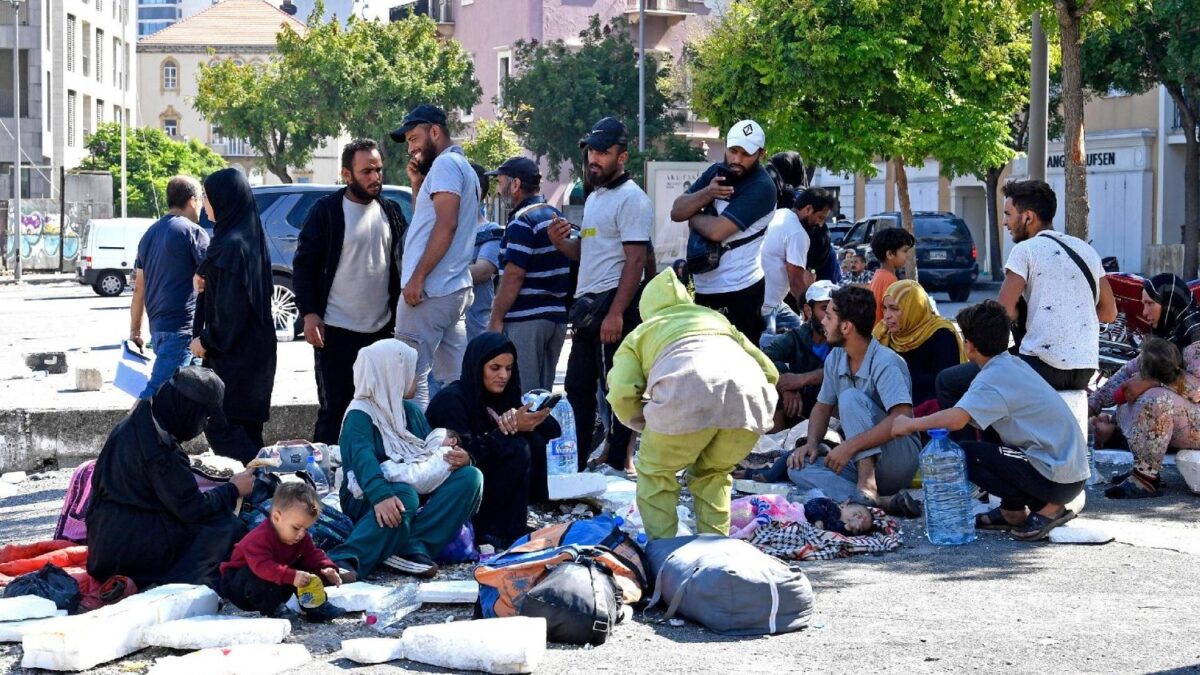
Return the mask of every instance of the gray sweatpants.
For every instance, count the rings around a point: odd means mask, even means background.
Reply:
[[[397,305],[394,336],[414,348],[418,354],[416,379],[417,388],[414,400],[423,411],[430,401],[429,378],[431,371],[434,378],[442,383],[449,384],[459,379],[466,344],[465,313],[473,298],[473,290],[468,287],[446,296],[425,299],[415,307],[410,307],[401,296]]]
[[[798,486],[804,489],[819,488],[829,498],[839,502],[850,498],[856,494],[858,477],[857,462],[868,457],[876,457],[875,473],[878,491],[881,496],[892,496],[909,485],[918,468],[920,448],[919,435],[894,438],[881,446],[862,451],[838,474],[825,467],[823,457],[799,470],[789,470],[788,476]],[[887,417],[887,413],[861,390],[847,389],[838,398],[838,414],[845,436],[851,438],[869,430]]]
[[[526,392],[538,388],[550,391],[553,387],[557,364],[565,341],[566,325],[543,319],[535,319],[527,321],[505,322],[504,333],[515,345],[522,390]]]

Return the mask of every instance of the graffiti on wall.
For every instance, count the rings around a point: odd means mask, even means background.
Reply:
[[[80,245],[78,224],[69,221],[64,231],[63,223],[57,201],[48,199],[22,200],[19,226],[10,214],[8,220],[4,256],[11,266],[19,249],[23,269],[32,270],[58,270],[61,261],[70,269],[79,254]]]

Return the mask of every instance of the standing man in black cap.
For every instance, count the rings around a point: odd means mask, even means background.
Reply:
[[[390,133],[393,141],[406,143],[410,158],[406,169],[412,184],[414,203],[412,220],[405,237],[402,264],[402,296],[397,304],[395,337],[413,346],[418,351],[416,403],[423,409],[429,404],[429,373],[440,382],[450,383],[458,379],[466,344],[465,313],[472,300],[472,279],[468,268],[473,258],[480,199],[479,180],[460,146],[452,142],[443,110],[429,104],[421,104],[410,111],[399,128]]]
[[[627,128],[612,116],[601,119],[579,145],[586,150],[587,178],[594,191],[586,198],[580,238],[571,237],[571,224],[559,216],[549,225],[549,237],[556,248],[570,258],[581,262],[570,320],[574,328],[565,386],[579,429],[580,467],[584,467],[591,449],[589,436],[596,416],[598,384],[607,391],[606,377],[619,342],[640,322],[637,299],[651,241],[653,214],[650,198],[631,179],[624,167],[629,158]],[[614,418],[609,426],[607,463],[613,468],[631,475],[634,471],[629,451],[631,431]]]
[[[541,177],[537,164],[526,157],[513,157],[487,175],[497,177],[498,193],[511,215],[501,246],[502,275],[499,290],[493,303],[489,330],[506,334],[516,347],[523,389],[539,388],[549,390],[553,387],[557,363],[565,340],[567,316],[566,304],[570,286],[570,261],[550,241],[548,229],[553,219],[562,216],[561,212],[547,204],[540,193]]]

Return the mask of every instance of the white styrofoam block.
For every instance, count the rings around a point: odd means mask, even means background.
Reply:
[[[253,644],[276,644],[282,642],[292,631],[291,623],[285,619],[218,616],[193,617],[169,622],[148,628],[143,633],[144,645],[191,650]]]
[[[0,475],[0,480],[12,484],[24,482],[29,477],[25,471],[14,471],[12,472],[8,472]]]
[[[146,675],[270,675],[305,665],[313,659],[303,644],[252,644],[223,648],[211,648],[193,652],[183,656],[160,657]]]
[[[14,496],[19,492],[16,486],[0,480],[0,500]]]
[[[1053,529],[1050,533],[1049,540],[1055,543],[1088,544],[1102,544],[1110,542],[1116,538],[1100,521],[1075,520]]]
[[[1176,455],[1176,464],[1177,468],[1184,478],[1186,483],[1192,492],[1200,494],[1200,451],[1196,450],[1180,450]]]
[[[355,612],[364,611],[381,606],[389,594],[393,592],[394,588],[363,582],[354,582],[337,587],[331,586],[325,588],[328,600],[333,605],[349,612]],[[287,606],[295,611],[299,611],[299,605],[294,594],[288,601]]]
[[[0,598],[0,622],[53,617],[58,610],[55,602],[38,596],[26,595],[8,598]]]
[[[461,604],[470,604],[476,602],[479,592],[479,584],[473,580],[453,580],[420,583],[417,599],[422,603]]]
[[[636,502],[636,482],[615,476],[607,476],[605,490],[600,499],[605,510],[614,513],[616,513]]]
[[[533,672],[539,665],[546,651],[546,620],[540,617],[508,617],[416,626],[406,629],[401,639],[405,656],[409,660],[450,669],[475,670],[500,674]]]
[[[733,481],[733,490],[740,492],[755,495],[764,495],[768,494],[785,496],[795,489],[795,485],[791,483],[765,483],[747,479],[737,479]]]
[[[52,617],[48,618],[29,619],[20,621],[10,621],[0,622],[0,643],[20,642],[25,633],[36,629],[45,622],[51,621],[54,617],[67,616],[67,610],[58,610]]]
[[[1057,392],[1071,411],[1074,418],[1078,424],[1085,439],[1086,439],[1088,430],[1088,405],[1087,398],[1089,393],[1085,390],[1067,390]]]
[[[1099,464],[1130,465],[1133,463],[1133,456],[1131,452],[1124,450],[1097,449],[1093,453],[1094,460]]]
[[[144,647],[142,640],[144,630],[152,626],[187,617],[217,614],[218,595],[207,587],[181,584],[172,584],[151,589],[86,614],[53,619],[25,634],[22,641],[24,654],[22,667],[56,670],[82,670],[127,655]]]
[[[596,496],[603,494],[606,489],[606,477],[601,474],[593,473],[576,473],[570,474],[551,475],[547,477],[548,492],[550,500],[554,501]]]
[[[400,639],[388,638],[361,638],[341,641],[343,657],[360,664],[370,665],[383,663],[404,658],[404,651],[403,644]]]
[[[1081,513],[1086,505],[1087,494],[1087,490],[1082,490],[1072,501],[1067,503],[1065,507],[1073,512],[1077,515]]]

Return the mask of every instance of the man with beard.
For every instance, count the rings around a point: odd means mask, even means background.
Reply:
[[[405,237],[404,248],[408,253],[402,260],[402,298],[397,305],[395,337],[413,346],[418,352],[416,402],[423,410],[430,400],[429,375],[439,382],[450,383],[458,380],[466,345],[465,314],[473,298],[470,265],[473,261],[481,196],[479,179],[460,146],[453,144],[443,110],[430,104],[420,104],[408,113],[400,126],[389,134],[396,143],[406,142],[410,160],[406,168],[414,195],[412,222]]]
[[[727,134],[725,161],[711,166],[696,180],[688,191],[675,200],[670,214],[673,221],[688,222],[690,231],[688,246],[689,268],[694,272],[695,303],[719,311],[754,344],[758,344],[764,327],[762,312],[766,284],[760,257],[764,235],[777,205],[777,186],[761,164],[766,136],[760,125],[752,120],[743,120],[733,125]],[[698,253],[704,261],[719,247],[719,259],[700,266],[691,265]]]
[[[347,186],[315,202],[301,230],[293,263],[293,282],[297,305],[304,320],[305,340],[314,347],[314,368],[318,392],[319,407],[313,440],[331,444],[338,443],[342,419],[354,392],[352,368],[360,349],[391,334],[393,319],[392,310],[400,294],[399,262],[407,223],[398,204],[381,197],[384,165],[375,140],[357,139],[343,147],[341,176]]]
[[[579,466],[582,471],[591,452],[590,436],[597,410],[597,386],[607,391],[606,378],[621,340],[640,322],[637,303],[653,229],[653,210],[648,196],[631,179],[624,166],[628,160],[628,135],[624,124],[612,117],[600,119],[579,145],[586,150],[588,183],[594,188],[585,201],[581,237],[572,237],[572,224],[557,216],[550,224],[547,232],[553,245],[566,256],[580,263],[574,302],[569,316],[574,329],[567,370],[565,388],[579,429]],[[630,474],[634,472],[629,450],[631,431],[614,418],[609,418],[606,461],[611,468]]]
[[[849,499],[870,505],[876,505],[897,515],[915,517],[920,514],[919,504],[902,490],[908,486],[917,470],[920,445],[917,435],[892,437],[893,420],[901,416],[912,417],[910,374],[902,358],[872,338],[875,311],[873,295],[868,289],[852,286],[834,290],[822,324],[831,350],[825,361],[822,385],[810,417],[806,446],[795,450],[788,458],[789,478],[804,489],[819,488],[830,498],[839,502]],[[835,410],[846,440],[823,458],[818,458],[819,448]]]
[[[548,232],[550,222],[562,213],[547,204],[540,194],[541,176],[537,164],[525,157],[515,157],[506,161],[497,169],[487,175],[497,177],[497,191],[511,216],[501,244],[502,275],[499,289],[492,305],[489,331],[504,333],[515,345],[524,390],[539,388],[549,390],[553,387],[557,363],[564,343],[566,330],[566,302],[570,287],[570,264],[568,259],[552,245]]]
[[[795,326],[796,316],[784,301],[789,293],[798,301],[805,298],[806,290],[816,278],[807,267],[810,242],[807,227],[823,224],[835,202],[832,194],[821,188],[810,188],[794,195],[789,187],[780,186],[779,205],[768,224],[762,245],[761,260],[765,282],[765,289],[762,314],[768,325],[789,321]],[[769,342],[773,336],[765,333],[762,342]]]

